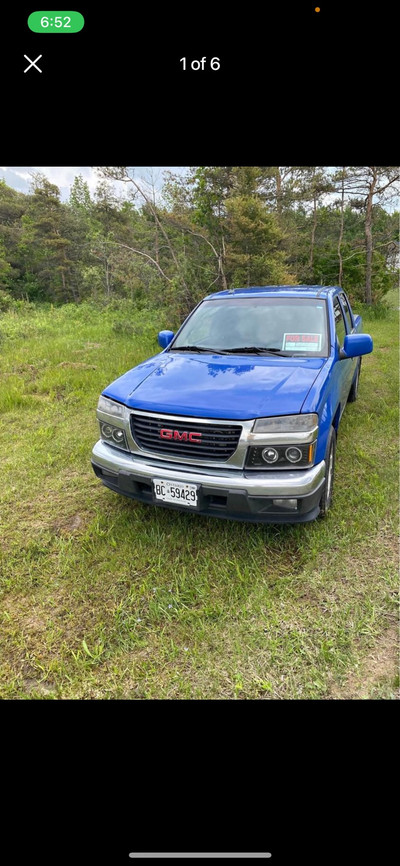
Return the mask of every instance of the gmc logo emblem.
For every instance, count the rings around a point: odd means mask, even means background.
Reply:
[[[198,432],[185,432],[187,431],[179,432],[179,431],[166,428],[162,428],[160,431],[160,437],[164,439],[172,439],[180,441],[199,442],[201,441],[202,433]]]

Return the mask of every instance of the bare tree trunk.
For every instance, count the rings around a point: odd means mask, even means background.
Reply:
[[[173,246],[167,233],[158,215],[156,207],[137,182],[125,171],[125,175],[119,179],[132,183],[136,190],[145,200],[162,235],[163,236],[169,250],[175,266],[178,275],[180,276],[185,292],[186,299],[190,301],[190,293],[185,279],[182,274]],[[111,176],[116,176],[111,174]]]
[[[172,282],[172,278],[169,278],[164,272],[158,263],[148,254],[124,244],[114,241],[107,241],[107,243],[123,248],[127,249],[134,253],[143,257],[155,264],[163,278],[167,280],[167,282]],[[93,250],[91,254],[97,255]]]
[[[372,224],[372,199],[370,195],[367,196],[367,204],[365,226],[366,248],[366,273],[365,296],[365,300],[366,304],[372,304]]]
[[[224,236],[222,233],[221,244],[222,242],[222,250],[219,255],[219,269],[220,271],[223,290],[228,290],[228,285],[224,269],[224,264],[226,257],[226,250]]]
[[[155,260],[158,266],[159,264],[159,231],[158,226],[156,221],[155,223]],[[155,211],[156,205],[155,183],[153,170],[151,170],[151,181],[152,201],[153,207]]]
[[[187,227],[185,229],[188,233],[200,238],[205,241],[212,250],[218,262],[218,272],[217,279],[212,282],[214,282],[220,279],[224,290],[228,290],[228,285],[224,270],[224,262],[226,255],[226,251],[224,239],[222,234],[222,248],[218,253],[214,246],[205,236],[198,232],[195,232]],[[185,244],[184,246],[184,255],[185,253]],[[183,238],[184,236],[184,232],[182,232]]]
[[[74,303],[77,303],[77,296],[74,285],[73,280],[71,280],[70,285],[71,291],[73,298]]]
[[[311,236],[310,253],[309,266],[311,271],[313,269],[314,253],[315,241],[315,237],[317,222],[317,200],[316,193],[314,193],[313,202],[313,222]]]
[[[219,277],[220,275],[223,290],[228,290],[228,286],[226,278],[223,267],[223,263],[222,261],[223,257],[221,253],[220,252],[218,259],[219,273]]]
[[[106,256],[105,263],[105,272],[106,288],[107,296],[109,296],[111,292],[111,291],[110,271],[108,258]]]
[[[155,228],[155,260],[157,264],[158,266],[159,264],[159,246],[158,231],[158,227],[156,223]]]
[[[276,167],[275,177],[276,179],[276,205],[277,213],[279,217],[282,215],[282,178],[279,167]]]
[[[372,212],[373,198],[375,191],[377,177],[375,168],[373,166],[372,171],[372,180],[370,184],[366,202],[365,234],[366,240],[366,274],[365,297],[366,304],[371,305],[372,303],[372,264],[373,250],[372,227]]]
[[[339,270],[339,276],[338,283],[340,287],[342,287],[343,267],[343,260],[341,252],[342,240],[343,240],[344,220],[344,187],[345,167],[343,167],[342,175],[341,192],[341,212],[340,231],[338,243]]]

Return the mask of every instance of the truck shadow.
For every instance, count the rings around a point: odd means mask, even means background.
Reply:
[[[315,534],[320,532],[321,521],[299,524],[251,523],[189,513],[158,507],[153,507],[127,499],[120,499],[118,505],[128,524],[133,520],[132,527],[133,535],[140,529],[141,543],[147,540],[150,550],[158,555],[162,552],[166,558],[187,567],[191,566],[197,571],[211,566],[214,573],[218,571],[219,565],[224,571],[227,562],[245,567],[249,574],[262,566],[263,574],[267,572],[296,574],[302,570],[314,545]]]

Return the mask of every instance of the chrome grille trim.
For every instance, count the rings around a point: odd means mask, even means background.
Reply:
[[[193,421],[186,418],[180,421],[176,417],[167,420],[162,416],[151,417],[142,413],[133,412],[131,416],[131,430],[132,436],[141,450],[146,451],[152,451],[167,457],[174,455],[179,458],[207,460],[213,463],[218,462],[225,462],[231,458],[236,451],[242,430],[241,425],[231,422],[227,424],[220,424],[216,421],[209,420],[205,422],[200,419]],[[163,428],[176,431],[180,434],[201,433],[201,441],[180,440],[176,438],[162,438],[160,432]]]
[[[141,455],[151,456],[159,460],[167,457],[170,462],[183,464],[227,468],[243,468],[247,449],[247,437],[254,423],[254,419],[244,421],[232,419],[206,418],[195,416],[148,412],[144,410],[129,410],[129,411],[130,416],[144,416],[165,421],[165,427],[171,427],[176,423],[195,425],[198,430],[202,430],[203,426],[234,427],[240,427],[241,431],[237,442],[237,446],[232,455],[227,459],[220,460],[207,457],[202,459],[198,453],[185,456],[185,453],[175,454],[164,451],[147,450],[139,447],[132,435],[131,422],[125,427],[129,444],[132,452]]]

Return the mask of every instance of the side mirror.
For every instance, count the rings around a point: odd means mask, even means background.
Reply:
[[[345,336],[343,348],[340,351],[340,359],[350,358],[371,353],[373,350],[373,342],[371,336],[367,334],[350,334]]]
[[[173,332],[169,330],[163,330],[158,333],[158,342],[161,348],[164,349],[169,345],[172,340],[174,336],[174,332]]]

